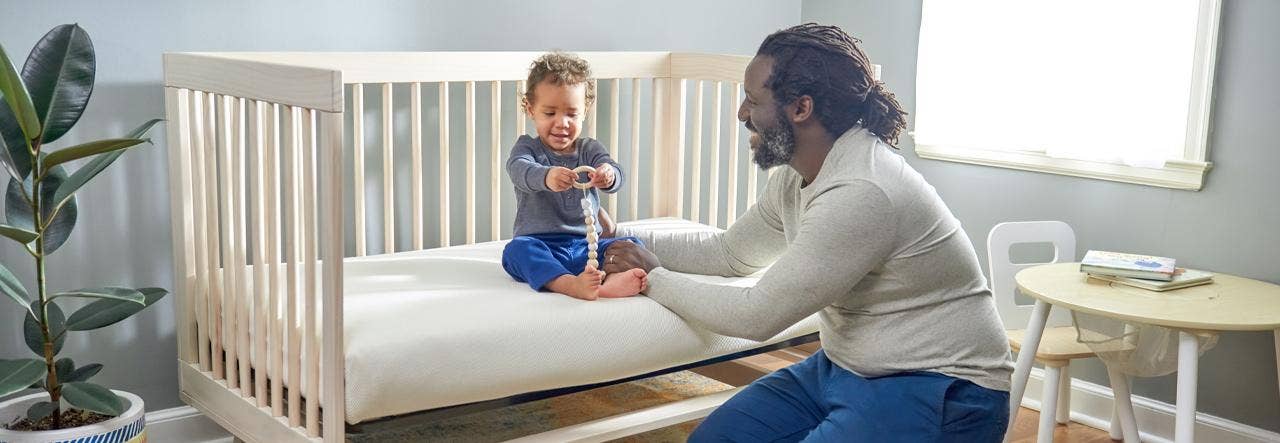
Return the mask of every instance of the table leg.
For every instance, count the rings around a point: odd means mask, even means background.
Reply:
[[[1037,435],[1037,443],[1053,443],[1054,431],[1056,423],[1056,408],[1058,404],[1058,397],[1060,390],[1060,384],[1064,375],[1063,367],[1053,362],[1045,362],[1041,402],[1041,409],[1039,419]]]
[[[1069,414],[1070,410],[1071,386],[1071,378],[1069,370],[1069,364],[1062,366],[1062,378],[1059,384],[1058,400],[1056,412],[1056,422],[1059,424],[1068,424],[1070,420]]]
[[[1119,441],[1123,439],[1123,434],[1119,414],[1119,408],[1113,404],[1113,412],[1111,416],[1111,421],[1109,427],[1109,435],[1110,439]]]
[[[1012,378],[1012,383],[1009,400],[1009,430],[1012,430],[1012,425],[1016,420],[1017,415],[1024,393],[1036,352],[1040,343],[1047,319],[1050,312],[1051,305],[1038,299],[1034,306],[1024,338]],[[1007,430],[1006,441],[1009,435]]]
[[[1177,377],[1175,443],[1190,443],[1194,441],[1194,432],[1196,417],[1196,406],[1199,340],[1195,334],[1179,331],[1178,373]]]
[[[1276,354],[1277,377],[1278,381],[1280,381],[1280,329],[1274,330],[1274,344],[1276,349],[1275,356]]]
[[[1131,395],[1128,377],[1108,364],[1107,369],[1112,389],[1115,397],[1113,407],[1113,419],[1119,423],[1120,435],[1126,443],[1140,441],[1131,401]],[[1112,438],[1116,440],[1115,425],[1113,420],[1112,430]]]

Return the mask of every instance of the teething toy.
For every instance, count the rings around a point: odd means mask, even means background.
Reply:
[[[592,186],[590,181],[586,182],[580,182],[575,179],[573,186],[583,191],[583,197],[581,200],[586,229],[586,236],[588,243],[588,255],[587,266],[599,269],[597,249],[598,249],[598,235],[595,230],[595,219],[590,200],[587,192]],[[573,169],[574,174],[591,173],[595,172],[595,168],[585,165]]]

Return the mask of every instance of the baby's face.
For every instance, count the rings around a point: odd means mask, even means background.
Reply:
[[[580,134],[582,118],[586,111],[585,99],[586,91],[586,83],[570,85],[556,85],[547,80],[535,85],[533,101],[528,105],[526,110],[534,122],[538,136],[547,146],[558,152],[571,150],[574,142]]]

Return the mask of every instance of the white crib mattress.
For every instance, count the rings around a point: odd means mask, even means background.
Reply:
[[[505,397],[523,393],[609,381],[725,355],[816,332],[817,318],[813,315],[765,343],[726,337],[695,328],[667,309],[645,296],[584,301],[553,293],[539,293],[507,276],[500,264],[503,241],[352,259],[345,264],[345,332],[347,421],[352,424],[376,418]],[[676,219],[659,219],[632,223],[660,229],[711,229],[703,225]],[[752,285],[757,278],[694,277],[702,280],[733,285]]]

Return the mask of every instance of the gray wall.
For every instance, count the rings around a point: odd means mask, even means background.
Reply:
[[[1269,0],[1226,0],[1223,9],[1213,125],[1209,155],[1214,165],[1201,192],[1189,192],[931,160],[917,158],[911,137],[904,137],[901,145],[903,156],[933,184],[964,226],[985,263],[985,234],[1000,221],[1061,219],[1074,227],[1080,253],[1088,249],[1135,251],[1175,257],[1184,265],[1280,283],[1280,175],[1273,169],[1280,165],[1280,127],[1275,124],[1280,111],[1280,32],[1280,2]],[[1280,411],[1272,333],[1224,333],[1218,345],[1201,359],[1198,411],[1280,432]],[[884,65],[883,79],[910,112],[915,108],[914,84],[921,1],[892,1],[803,0],[801,19],[837,25],[861,39],[872,61]],[[1174,401],[1175,376],[1135,380],[1134,393],[1167,402]],[[1106,370],[1094,359],[1072,366],[1072,376],[1106,385]],[[1124,97],[1097,97],[1103,106],[1124,106]],[[992,137],[998,137],[1001,122],[999,116],[991,116]],[[1080,75],[1100,74],[1080,61]]]
[[[8,10],[0,30],[0,42],[19,65],[35,42],[54,25],[77,22],[93,37],[98,57],[98,82],[86,114],[74,130],[52,148],[123,133],[145,119],[163,116],[161,53],[168,51],[270,51],[546,50],[554,48],[573,50],[697,51],[751,55],[764,35],[800,20],[799,0],[746,2],[729,0],[690,2],[663,0],[640,3],[620,1],[390,1],[363,2],[358,10],[345,1],[254,2],[243,0],[215,3],[150,1],[116,2],[70,1],[24,5],[20,14]],[[164,130],[154,132],[155,145],[129,153],[80,193],[80,224],[66,246],[54,255],[48,266],[51,291],[103,285],[158,286],[173,288]],[[63,352],[81,364],[100,362],[107,366],[96,382],[141,394],[152,411],[178,405],[173,300],[168,298],[137,317],[92,335],[71,335]],[[19,310],[11,303],[0,303],[0,359],[29,356],[21,338]],[[0,260],[26,282],[33,282],[33,268],[27,255],[9,242],[0,242]]]

